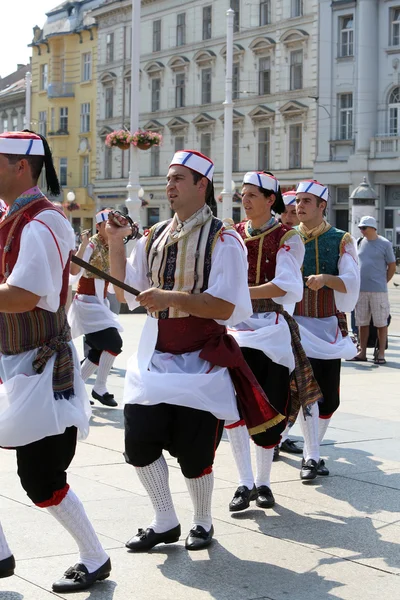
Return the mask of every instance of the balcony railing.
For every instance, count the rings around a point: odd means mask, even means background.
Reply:
[[[370,148],[370,158],[394,158],[400,156],[400,136],[391,136],[387,134],[383,134],[375,137],[371,139]]]
[[[76,84],[69,82],[65,83],[59,82],[54,83],[50,83],[48,86],[48,97],[50,98],[75,97],[74,86]]]

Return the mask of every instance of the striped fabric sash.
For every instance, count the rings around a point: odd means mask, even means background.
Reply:
[[[55,353],[56,356],[53,372],[53,384],[54,396],[56,400],[63,398],[68,399],[74,395],[73,379],[74,375],[73,355],[68,342],[72,340],[70,330],[67,320],[64,306],[61,306],[55,314],[41,309],[36,309],[22,313],[0,313],[0,353],[7,355],[15,355],[32,350],[37,349],[37,354],[32,364],[34,371],[38,374],[42,373],[47,363]]]
[[[252,300],[253,312],[275,312],[281,314],[284,318],[289,328],[291,336],[291,343],[295,361],[295,368],[291,378],[290,390],[291,392],[291,413],[289,417],[289,422],[293,424],[301,407],[303,407],[303,411],[307,414],[307,407],[316,402],[321,402],[323,399],[320,388],[316,380],[309,360],[306,355],[302,345],[299,328],[297,323],[294,318],[285,311],[282,305],[276,303],[271,299],[261,299],[257,300]]]

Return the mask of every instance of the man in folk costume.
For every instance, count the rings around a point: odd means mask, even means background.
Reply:
[[[331,417],[339,406],[339,401],[341,359],[349,359],[355,356],[357,351],[348,334],[346,317],[344,313],[353,311],[359,295],[360,279],[355,241],[350,234],[335,228],[326,221],[325,216],[328,199],[328,188],[314,180],[300,182],[296,190],[296,205],[300,224],[297,228],[305,244],[305,255],[303,267],[304,290],[302,299],[295,307],[294,316],[299,325],[302,344],[311,362],[314,374],[323,394],[323,402],[310,407],[310,419],[300,419],[304,437],[303,463],[300,475],[302,479],[313,479],[318,475],[329,475],[324,460],[320,460],[319,447],[326,433]]]
[[[107,391],[107,380],[116,356],[122,352],[122,339],[119,332],[123,330],[116,315],[110,310],[107,298],[108,283],[75,264],[71,264],[70,270],[74,280],[79,279],[76,293],[68,313],[68,320],[70,324],[73,339],[84,334],[86,343],[90,349],[87,357],[83,362],[81,372],[84,382],[97,370],[96,380],[92,392],[92,397],[104,405],[113,407],[118,405],[113,395]],[[81,237],[82,241],[77,252],[77,256],[104,272],[109,274],[109,249],[107,239],[106,224],[110,210],[106,209],[96,213],[96,225],[97,233],[89,239],[88,235],[85,231]]]
[[[290,227],[294,227],[299,225],[299,221],[296,210],[296,195],[295,191],[290,191],[282,194],[282,196],[285,207],[284,211],[280,215],[280,220],[285,226]]]
[[[229,511],[240,511],[249,507],[250,501],[254,500],[259,508],[271,508],[275,502],[271,487],[270,479],[274,450],[286,426],[291,404],[290,391],[291,373],[295,390],[293,397],[295,403],[307,410],[309,405],[320,400],[320,392],[312,375],[312,370],[300,343],[298,328],[294,320],[284,309],[283,303],[293,304],[302,297],[302,284],[301,268],[304,255],[304,246],[297,232],[277,221],[270,211],[281,213],[284,207],[278,180],[271,174],[264,172],[249,172],[243,177],[242,200],[247,220],[237,225],[236,229],[245,243],[248,253],[248,282],[252,304],[252,315],[229,330],[240,346],[247,362],[273,406],[285,419],[259,436],[253,436],[256,445],[256,476],[254,477],[252,468],[248,433],[242,420],[226,425],[228,436],[239,473],[239,485],[229,506]]]
[[[72,342],[65,312],[68,284],[70,255],[75,245],[75,236],[65,215],[46,198],[36,185],[44,165],[48,188],[53,195],[60,195],[60,189],[48,144],[42,136],[27,131],[0,134],[0,195],[9,207],[0,224],[0,423],[0,447],[15,448],[20,481],[28,496],[36,506],[46,508],[73,537],[79,548],[79,562],[65,573],[62,579],[52,585],[55,592],[76,591],[90,587],[95,581],[107,578],[111,570],[110,560],[100,543],[80,501],[68,485],[66,471],[74,456],[78,430],[83,438],[88,435],[90,406],[80,372],[79,361]],[[0,526],[0,577],[12,575],[16,565]]]
[[[125,455],[127,462],[135,467],[139,478],[150,497],[156,516],[146,531],[141,529],[126,545],[133,551],[146,551],[157,544],[177,542],[182,531],[173,504],[168,482],[168,470],[163,450],[178,458],[194,507],[193,524],[185,543],[187,550],[199,550],[211,544],[213,533],[211,502],[214,478],[212,468],[215,451],[222,435],[224,420],[239,420],[238,405],[251,433],[263,432],[283,418],[269,404],[247,365],[234,339],[226,333],[226,325],[242,321],[252,313],[247,281],[247,265],[246,250],[238,234],[212,215],[210,208],[214,194],[212,181],[214,166],[210,158],[191,150],[181,150],[174,155],[167,176],[167,194],[171,207],[175,212],[173,219],[157,224],[137,244],[130,259],[126,262],[122,240],[127,235],[126,228],[108,224],[109,234],[111,274],[142,292],[135,299],[149,312],[142,334],[137,355],[128,362],[125,389]],[[135,298],[118,290],[117,295],[133,309]]]

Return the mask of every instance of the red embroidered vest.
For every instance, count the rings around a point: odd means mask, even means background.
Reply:
[[[248,251],[248,281],[249,287],[261,285],[274,279],[276,268],[276,257],[279,250],[284,244],[284,239],[288,232],[292,232],[291,228],[279,223],[260,234],[255,236],[250,236],[247,232],[246,222],[242,222],[236,225],[236,229],[243,239]],[[270,312],[280,306],[272,300],[264,299],[251,300],[254,313],[263,312]]]
[[[4,283],[10,275],[17,261],[20,248],[20,241],[23,228],[32,220],[38,217],[40,213],[46,210],[53,210],[58,212],[66,219],[65,215],[46,198],[43,197],[33,201],[16,211],[10,216],[3,219],[0,223],[0,283]],[[64,306],[67,300],[68,290],[70,258],[68,259],[63,271],[63,282],[60,297],[60,305]],[[54,251],[59,252],[55,240],[54,245]],[[36,308],[33,310],[42,310]]]

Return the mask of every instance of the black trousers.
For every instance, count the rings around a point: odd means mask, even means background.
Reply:
[[[22,486],[31,500],[36,504],[48,503],[52,506],[52,499],[67,485],[67,476],[66,472],[75,454],[77,437],[77,427],[68,427],[63,434],[47,437],[41,440],[16,448],[18,473]]]
[[[340,404],[340,383],[341,359],[334,359],[330,360],[309,358],[314,374],[315,378],[320,387],[323,397],[323,402],[319,404],[319,413],[321,418],[329,418],[338,408]]]
[[[144,467],[157,460],[165,450],[178,459],[183,475],[188,478],[195,478],[199,477],[212,468],[216,449],[221,439],[224,422],[219,420],[211,413],[190,408],[163,403],[156,405],[148,406],[136,404],[127,404],[124,409],[125,427],[125,458],[128,463],[136,467]]]
[[[89,347],[89,351],[87,355],[88,359],[95,364],[99,364],[101,354],[104,350],[116,356],[122,352],[122,346],[123,342],[118,330],[115,328],[108,328],[103,330],[85,335],[84,341]]]
[[[282,365],[275,363],[261,351],[245,347],[241,349],[245,359],[263,390],[266,394],[271,405],[281,414],[288,417],[290,413],[290,376],[289,369]],[[264,432],[252,436],[253,441],[258,445],[266,447],[274,447],[280,442],[281,436],[286,427],[287,418],[278,424]]]

